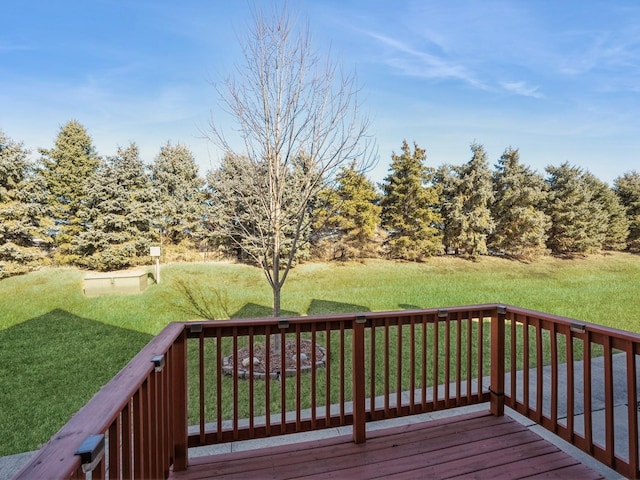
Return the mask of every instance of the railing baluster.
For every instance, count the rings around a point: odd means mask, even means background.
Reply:
[[[444,392],[445,408],[450,408],[450,372],[451,352],[450,315],[447,315],[445,319],[445,353],[444,366],[445,370],[444,372],[445,376],[444,381]]]
[[[477,351],[477,380],[478,398],[482,398],[484,387],[483,389],[484,367],[484,318],[480,318],[478,322]]]
[[[187,367],[186,333],[184,330],[177,338],[173,347],[172,363],[173,367],[171,370],[173,394],[173,460],[174,458],[173,467],[174,471],[179,471],[186,470],[188,462],[187,441],[188,436],[187,405],[187,375],[186,377]]]
[[[233,372],[231,377],[232,381],[233,411],[232,415],[233,433],[233,440],[238,440],[239,402],[239,398],[238,391],[239,387],[238,383],[239,379],[240,361],[238,357],[238,332],[237,327],[233,327],[232,332],[232,354]]]
[[[570,328],[566,336],[566,348],[567,380],[567,427],[569,436],[568,441],[573,443],[575,435],[575,422],[574,418],[575,412],[575,379],[574,364],[573,335]]]
[[[271,363],[271,333],[270,326],[265,326],[265,349],[266,353],[265,362],[265,430],[267,436],[271,436]]]
[[[402,352],[403,336],[403,324],[401,319],[397,319],[397,323],[396,332],[397,336],[396,361],[396,416],[401,416],[402,398],[403,389],[402,384],[402,358],[403,350]]]
[[[456,379],[455,381],[456,385],[456,405],[460,405],[461,395],[461,367],[462,363],[461,338],[462,332],[461,334],[462,317],[458,316],[456,323]],[[469,313],[469,317],[473,317],[473,313]]]
[[[165,355],[165,366],[161,373],[161,414],[162,432],[161,447],[163,471],[164,477],[168,477],[172,461],[170,451],[171,438],[170,421],[172,414],[169,399],[170,394],[169,375],[171,364],[171,346]]]
[[[509,322],[510,328],[510,394],[514,405],[517,398],[517,327],[517,314],[513,314]]]
[[[254,327],[250,325],[248,339],[249,345],[248,344],[249,356],[249,376],[248,380],[249,384],[249,434],[250,438],[254,438],[255,418],[255,409],[254,405],[255,401],[255,376],[254,372],[255,368],[254,361],[255,356],[254,353]]]
[[[356,318],[352,325],[352,377],[353,383],[352,390],[353,412],[353,440],[355,444],[365,443],[365,425],[366,421],[365,406],[365,350],[364,346],[365,338],[365,327],[366,317],[362,316]]]
[[[333,357],[332,358],[331,339],[331,324],[326,321],[325,339],[326,357],[328,360],[325,367],[325,424],[326,426],[330,425],[331,413],[331,364]]]
[[[440,314],[439,312],[435,319],[433,325],[433,370],[433,386],[432,384],[433,392],[432,398],[433,404],[433,410],[437,410],[438,406],[439,374],[439,342]]]
[[[615,457],[615,442],[614,419],[614,405],[612,351],[611,344],[611,337],[607,336],[604,339],[604,374],[605,414],[605,432],[606,460],[608,465],[612,465]]]
[[[286,329],[282,328],[280,335],[280,406],[281,410],[280,431],[282,433],[286,432],[286,415],[287,411],[286,392],[286,382],[287,378],[286,371],[286,359],[285,355],[286,351]]]
[[[390,359],[389,351],[390,353],[389,324],[389,318],[386,316],[384,324],[384,393],[384,417],[389,419],[389,410],[390,382],[390,367],[389,363]]]
[[[415,317],[412,315],[410,318],[410,322],[409,326],[410,330],[410,377],[409,382],[410,380],[409,388],[410,392],[409,413],[414,415],[415,411],[415,381],[416,371],[415,348]]]
[[[585,438],[588,453],[593,455],[593,445],[592,412],[591,363],[591,345],[590,332],[586,330],[583,342],[584,347],[583,358],[583,373],[584,377],[583,384],[584,423]]]
[[[317,357],[316,350],[317,346],[316,323],[313,323],[311,327],[311,397],[311,427],[314,431],[317,427],[316,419],[317,415],[316,409],[317,407],[316,391],[317,373]]]
[[[204,330],[201,330],[200,334],[197,340],[198,342],[198,358],[199,363],[198,367],[199,379],[199,420],[200,440],[203,444],[205,440],[205,425],[206,421],[205,406],[205,388],[206,384],[205,373],[205,357]]]
[[[558,416],[558,367],[559,369],[558,360],[557,335],[555,323],[551,323],[550,334],[551,358],[551,404],[550,406],[551,410],[550,415],[552,423],[552,431],[557,434]]]
[[[149,470],[151,478],[160,478],[159,449],[159,444],[160,436],[158,428],[159,423],[157,403],[158,399],[157,376],[154,372],[149,376],[149,390],[148,394],[149,414],[149,431],[150,435],[149,440],[149,450],[147,454],[149,460],[150,468]]]
[[[339,393],[340,421],[340,425],[345,425],[345,390],[346,386],[345,373],[345,326],[344,321],[339,321],[340,328],[339,332],[340,336],[340,384]]]
[[[216,433],[217,442],[222,442],[222,424],[223,420],[222,401],[223,392],[222,371],[222,339],[221,335],[222,333],[219,328],[216,332],[216,399],[216,420],[217,424]]]
[[[422,315],[421,318],[422,347],[421,352],[421,397],[422,411],[426,411],[427,401],[427,386],[428,378],[427,371],[428,373],[427,364],[427,328],[428,324],[426,315]]]
[[[530,343],[529,334],[529,317],[525,316],[523,323],[523,393],[524,415],[529,416],[530,414],[530,392],[529,385],[530,379],[529,374],[531,366],[530,361],[529,341]]]
[[[467,333],[466,340],[467,338],[466,351],[466,390],[467,402],[468,404],[472,403],[472,390],[473,376],[472,361],[473,345],[472,341],[473,325],[473,320],[470,316],[467,320]],[[478,323],[482,322],[482,318],[478,318]]]
[[[130,399],[123,408],[121,416],[122,426],[122,476],[123,480],[128,480],[133,477],[132,444],[132,424],[131,399]]]
[[[370,384],[370,412],[372,420],[377,419],[376,400],[376,336],[376,323],[375,319],[371,319],[370,336],[370,377],[371,375]]]
[[[140,390],[133,395],[133,456],[134,478],[144,478],[145,475],[143,459],[144,451],[144,431],[142,397],[141,390]]]
[[[296,336],[296,390],[295,394],[296,396],[296,432],[301,431],[301,382],[302,378],[301,367],[301,341],[300,324],[296,324],[295,334]]]
[[[544,357],[543,359],[542,326],[540,319],[535,323],[536,333],[536,423],[542,423],[543,415],[543,394],[544,386],[543,377]]]
[[[630,476],[638,479],[640,466],[639,462],[638,419],[638,411],[637,407],[638,403],[637,390],[636,365],[636,355],[632,342],[626,342],[626,346],[625,350],[626,360],[627,392],[628,443]]]

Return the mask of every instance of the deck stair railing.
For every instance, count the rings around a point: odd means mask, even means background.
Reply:
[[[354,442],[366,442],[365,422],[489,402],[492,414],[502,415],[507,405],[626,476],[639,477],[636,355],[640,354],[640,335],[510,306],[493,304],[450,308],[319,316],[171,323],[55,435],[18,474],[17,478],[166,478],[171,470],[188,469],[188,448],[279,435],[352,425]]]

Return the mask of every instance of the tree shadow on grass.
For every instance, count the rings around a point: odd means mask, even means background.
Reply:
[[[421,310],[424,308],[419,306],[411,304],[398,304],[399,308],[403,310]]]
[[[307,311],[308,315],[328,314],[351,313],[370,312],[369,308],[365,306],[334,301],[313,299]]]
[[[238,311],[231,315],[231,318],[241,319],[246,318],[255,318],[272,317],[273,312],[272,308],[252,303],[248,303],[241,307]],[[286,310],[281,310],[281,317],[293,316],[297,316],[300,314],[297,312],[290,311]]]
[[[0,416],[0,455],[7,455],[35,449],[46,441],[105,384],[133,358],[153,337],[148,334],[104,324],[90,319],[79,317],[61,309],[57,309],[43,315],[4,330],[0,331],[0,403],[3,412]]]
[[[350,313],[369,312],[369,308],[365,306],[327,300],[312,299],[306,314],[312,315]],[[230,317],[240,319],[247,318],[257,318],[272,317],[272,308],[252,303],[247,303]],[[301,313],[285,310],[281,310],[281,317],[299,316]]]

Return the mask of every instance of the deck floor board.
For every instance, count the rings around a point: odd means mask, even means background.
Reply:
[[[528,478],[571,478],[600,479],[600,475],[509,417],[495,417],[483,412],[368,432],[366,444],[355,445],[350,436],[344,436],[240,452],[207,456],[191,459],[187,471],[172,472],[170,478],[177,480],[229,479],[318,479],[341,478],[357,479],[452,478],[478,478],[505,479]]]

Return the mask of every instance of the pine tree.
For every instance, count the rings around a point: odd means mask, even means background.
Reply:
[[[161,150],[151,167],[152,177],[152,183],[155,188],[159,205],[159,215],[157,223],[162,232],[162,242],[165,247],[174,246],[182,244],[188,248],[193,247],[203,236],[202,224],[204,193],[204,180],[199,176],[198,169],[191,151],[185,146],[180,144],[174,145],[167,143]]]
[[[220,167],[207,173],[207,197],[206,221],[210,243],[242,260],[268,269],[272,267],[274,250],[273,237],[264,233],[272,229],[273,217],[270,204],[264,201],[268,197],[267,164],[259,165],[243,156],[228,154],[223,158]],[[278,237],[279,253],[289,256],[295,242],[296,247],[291,258],[291,264],[308,257],[311,226],[309,211],[305,209],[298,194],[304,186],[303,157],[292,161],[286,176],[290,187],[283,192],[279,218],[283,224],[277,231]],[[245,175],[247,169],[261,169],[251,175]]]
[[[433,170],[425,166],[426,152],[415,144],[413,154],[408,144],[404,140],[401,155],[393,154],[389,173],[381,185],[383,196],[381,202],[382,209],[381,213],[382,227],[388,232],[387,245],[391,258],[415,260],[442,252],[442,241],[440,232],[437,227],[441,221],[438,209],[440,189],[433,185]]]
[[[631,171],[614,180],[614,190],[620,200],[621,204],[625,207],[627,219],[629,224],[629,234],[627,240],[627,248],[631,251],[636,252],[640,252],[640,174],[636,171]]]
[[[33,166],[28,159],[29,152],[22,145],[11,140],[0,129],[0,278],[10,275],[25,272],[32,268],[44,259],[46,253],[38,246],[47,244],[51,240],[45,232],[48,226],[46,211],[40,202],[42,198],[38,196],[38,186],[33,177]]]
[[[626,248],[627,240],[629,233],[629,222],[626,215],[626,210],[615,193],[608,184],[600,180],[587,171],[583,177],[587,187],[591,193],[591,199],[594,211],[601,211],[604,220],[599,226],[599,235],[602,239],[601,249],[608,250],[621,251]]]
[[[601,249],[604,243],[604,233],[602,227],[607,221],[605,212],[593,199],[593,193],[590,189],[584,173],[579,167],[571,166],[566,162],[559,167],[551,166],[546,168],[548,175],[546,180],[549,188],[549,193],[546,210],[552,221],[547,246],[556,254],[592,253]]]
[[[229,255],[242,261],[247,261],[246,253],[250,259],[259,254],[258,250],[260,245],[258,219],[253,210],[261,204],[257,196],[252,196],[252,192],[256,192],[259,188],[253,177],[243,174],[250,165],[245,157],[228,154],[222,160],[218,168],[208,171],[206,175],[206,197],[205,222],[209,244],[215,247],[224,255]],[[242,196],[236,193],[242,191]]]
[[[545,253],[546,247],[547,231],[551,225],[550,219],[543,211],[546,195],[544,178],[519,162],[519,150],[508,147],[500,158],[493,175],[494,194],[495,198],[491,208],[493,218],[495,222],[495,229],[489,238],[489,247],[493,250],[502,251],[510,255],[535,256]]]
[[[357,170],[353,162],[349,167],[342,167],[336,179],[336,186],[325,190],[319,194],[321,207],[317,209],[315,223],[317,228],[329,233],[329,239],[324,241],[324,245],[330,245],[334,258],[345,259],[377,256],[378,246],[376,238],[379,234],[381,207],[377,204],[379,199],[373,183],[368,179],[364,173]]]
[[[473,256],[487,253],[487,238],[494,230],[495,224],[491,215],[490,206],[494,199],[491,174],[483,145],[473,143],[470,148],[473,154],[469,162],[459,167],[453,167],[450,171],[440,174],[444,185],[443,215],[445,219],[446,242],[448,249],[452,249],[458,253],[463,253]]]
[[[72,252],[78,256],[77,264],[100,270],[115,270],[148,261],[149,248],[157,236],[152,227],[157,207],[149,177],[139,156],[138,146],[131,144],[125,149],[119,149],[117,155],[108,159],[98,169],[87,184],[87,201],[81,208],[78,215],[87,226],[87,230],[78,234],[72,241]]]
[[[62,127],[56,139],[54,148],[49,150],[41,149],[41,164],[40,173],[44,181],[48,195],[47,202],[56,225],[55,241],[57,245],[56,259],[62,263],[73,263],[76,259],[70,252],[72,239],[81,232],[86,230],[86,226],[78,216],[78,211],[87,198],[86,183],[99,165],[100,161],[90,138],[85,129],[79,122],[72,120]]]

